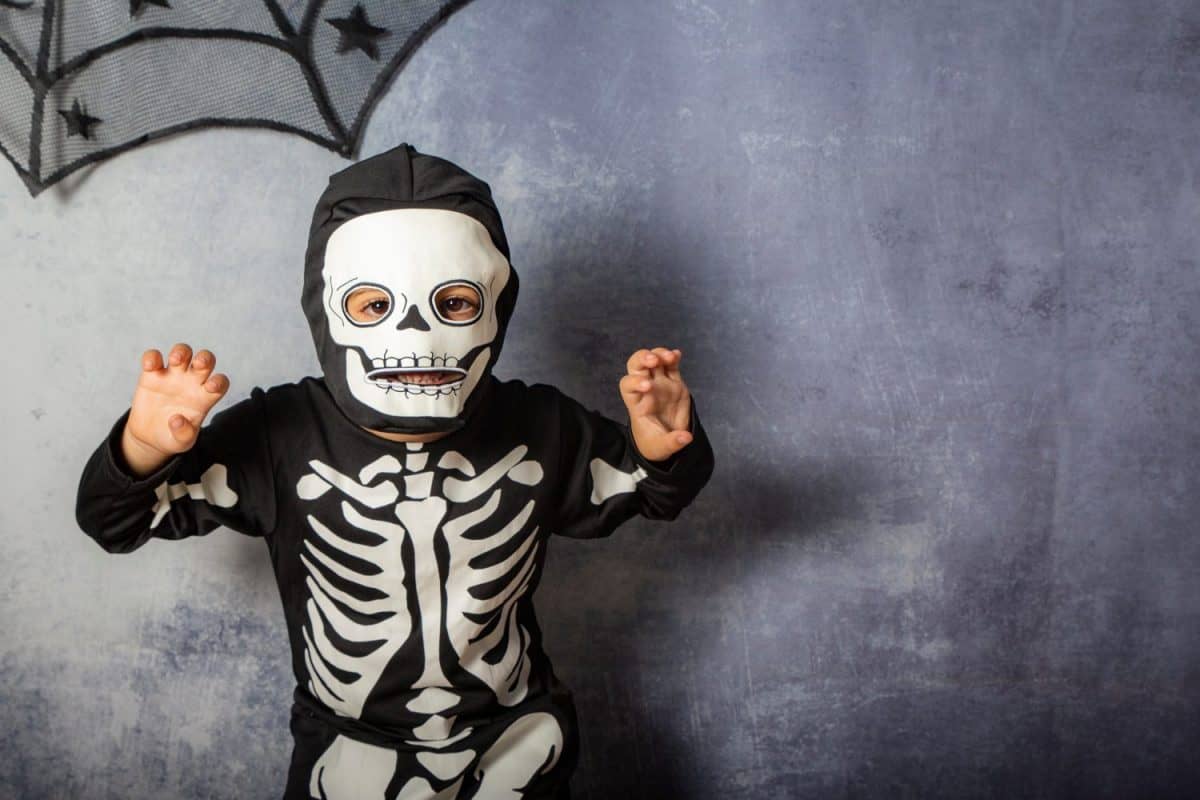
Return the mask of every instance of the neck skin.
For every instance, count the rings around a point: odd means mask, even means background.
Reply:
[[[426,443],[435,441],[449,435],[449,431],[429,433],[425,434],[409,434],[388,432],[380,431],[364,427],[363,429],[375,435],[388,440],[396,442],[417,442]]]

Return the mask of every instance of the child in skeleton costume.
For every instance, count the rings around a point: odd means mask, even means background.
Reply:
[[[404,145],[336,173],[318,203],[311,227],[302,300],[325,376],[254,392],[200,427],[207,413],[229,387],[210,352],[176,344],[165,364],[158,351],[147,351],[134,401],[84,468],[76,509],[80,526],[109,552],[129,552],[152,538],[179,539],[226,526],[267,542],[284,609],[297,684],[291,726],[295,742],[285,798],[364,799],[565,798],[578,747],[574,706],[545,656],[532,604],[550,533],[582,538],[606,536],[632,515],[671,520],[693,499],[712,473],[713,456],[679,372],[680,351],[657,348],[634,353],[619,387],[631,417],[627,427],[590,411],[551,386],[499,380],[491,375],[518,292],[507,243],[488,185],[452,164]]]

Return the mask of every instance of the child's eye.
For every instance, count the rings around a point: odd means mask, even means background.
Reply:
[[[355,322],[361,324],[372,324],[386,317],[391,309],[392,303],[390,295],[380,287],[370,286],[364,286],[353,290],[345,298],[344,305],[347,315]]]
[[[441,300],[441,308],[449,314],[469,312],[476,306],[470,299],[459,296],[452,296]]]
[[[443,287],[435,292],[433,300],[434,308],[438,315],[443,321],[453,324],[468,324],[478,319],[481,313],[481,299],[480,292],[474,285],[466,283],[454,283]]]

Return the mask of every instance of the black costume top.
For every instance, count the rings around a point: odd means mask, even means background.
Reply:
[[[654,519],[674,519],[708,480],[713,467],[712,451],[692,405],[692,442],[665,462],[648,462],[636,449],[628,427],[587,409],[549,385],[490,378],[476,390],[485,393],[467,425],[432,443],[396,443],[354,425],[338,408],[323,380],[310,378],[253,394],[210,419],[193,448],[145,479],[132,479],[120,457],[124,415],[89,460],[79,488],[77,514],[80,526],[106,550],[127,553],[154,537],[172,539],[205,534],[221,525],[266,539],[289,630],[298,708],[310,724],[326,731],[324,743],[337,734],[392,751],[419,770],[434,792],[461,780],[509,723],[536,708],[552,715],[562,729],[555,759],[570,747],[575,734],[570,695],[554,678],[531,602],[551,532],[578,539],[605,536],[636,513]]]

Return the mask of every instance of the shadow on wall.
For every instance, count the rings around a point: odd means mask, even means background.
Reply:
[[[792,448],[738,448],[736,419],[729,418],[740,382],[738,354],[704,349],[692,342],[713,341],[700,333],[729,320],[713,319],[720,302],[695,302],[705,296],[704,275],[687,275],[688,256],[670,253],[663,242],[677,239],[660,228],[637,224],[633,209],[618,206],[605,215],[578,213],[545,233],[552,240],[553,263],[530,263],[519,268],[523,282],[514,330],[538,341],[533,380],[549,380],[583,403],[619,420],[626,416],[615,385],[632,350],[642,346],[679,346],[684,350],[683,375],[696,390],[717,463],[712,480],[672,530],[660,523],[634,519],[607,541],[594,542],[553,541],[544,590],[539,595],[549,654],[575,695],[581,718],[581,758],[572,789],[583,800],[617,797],[662,799],[714,797],[715,787],[730,779],[730,763],[714,763],[715,752],[737,752],[741,773],[753,763],[752,743],[738,720],[689,720],[689,702],[700,692],[702,706],[715,710],[730,699],[745,706],[750,696],[745,686],[712,686],[718,666],[737,680],[749,681],[740,644],[736,659],[717,642],[721,626],[753,626],[757,621],[715,619],[759,571],[779,558],[781,546],[828,534],[838,520],[868,518],[863,499],[869,490],[891,480],[872,459],[851,463],[803,458]],[[610,253],[658,253],[654,260],[620,264]],[[662,241],[630,241],[638,236],[662,236]],[[688,376],[719,376],[703,385]],[[636,196],[613,189],[614,196]]]
[[[834,557],[856,546],[845,534],[866,526],[837,524],[861,514],[853,481],[873,479],[843,468],[837,479],[801,464],[786,473],[796,482],[731,480],[728,469],[718,473],[699,499],[674,524],[633,520],[611,538],[595,542],[553,542],[549,567],[553,594],[543,597],[554,610],[546,647],[576,697],[580,712],[582,753],[574,788],[580,799],[753,797],[764,788],[748,773],[760,755],[763,761],[779,758],[780,731],[773,732],[774,742],[754,739],[755,715],[803,729],[807,721],[763,708],[771,689],[772,655],[746,643],[765,643],[763,626],[781,620],[762,617],[764,592],[783,583],[779,572],[803,569],[802,558],[788,543],[836,551]],[[795,643],[786,640],[769,642],[789,652]]]
[[[550,622],[546,647],[574,694],[580,717],[581,761],[572,782],[573,796],[585,800],[615,797],[684,797],[690,784],[688,754],[672,727],[651,717],[643,683],[646,671],[638,652],[637,607],[628,606],[633,597],[656,604],[653,581],[635,567],[636,553],[629,550],[631,521],[609,539],[596,542],[551,542],[547,591],[539,592],[539,608],[564,610],[546,615]],[[640,347],[666,346],[684,349],[683,378],[702,371],[707,354],[687,345],[699,311],[656,289],[664,272],[678,266],[660,263],[626,263],[615,254],[638,252],[636,210],[625,204],[600,215],[578,207],[545,230],[551,261],[529,264],[522,272],[523,281],[515,328],[540,343],[534,372],[544,369],[546,379],[582,403],[622,422],[627,418],[617,387],[629,356]],[[608,573],[623,572],[617,603],[606,599],[613,591]],[[713,442],[719,466],[706,492],[721,478],[722,461],[718,443]],[[631,194],[612,188],[612,196],[627,197]]]
[[[781,637],[768,631],[780,623],[781,599],[769,593],[789,584],[785,574],[805,571],[805,552],[829,551],[839,560],[856,547],[869,526],[845,522],[867,518],[861,498],[882,476],[850,463],[818,463],[802,460],[771,464],[738,461],[737,453],[728,452],[722,469],[673,530],[645,523],[652,555],[628,561],[637,598],[636,623],[599,657],[614,675],[633,676],[627,689],[642,752],[636,781],[629,773],[602,769],[604,763],[614,763],[607,753],[628,735],[625,726],[594,732],[602,741],[598,758],[600,786],[583,796],[594,799],[621,796],[690,800],[792,796],[778,793],[769,769],[755,773],[755,764],[776,762],[794,752],[787,739],[822,721],[790,715],[786,708],[767,708],[778,687],[771,676],[783,670],[797,676],[808,668],[789,661],[798,645],[790,632]],[[646,561],[667,564],[664,570],[647,570]]]

